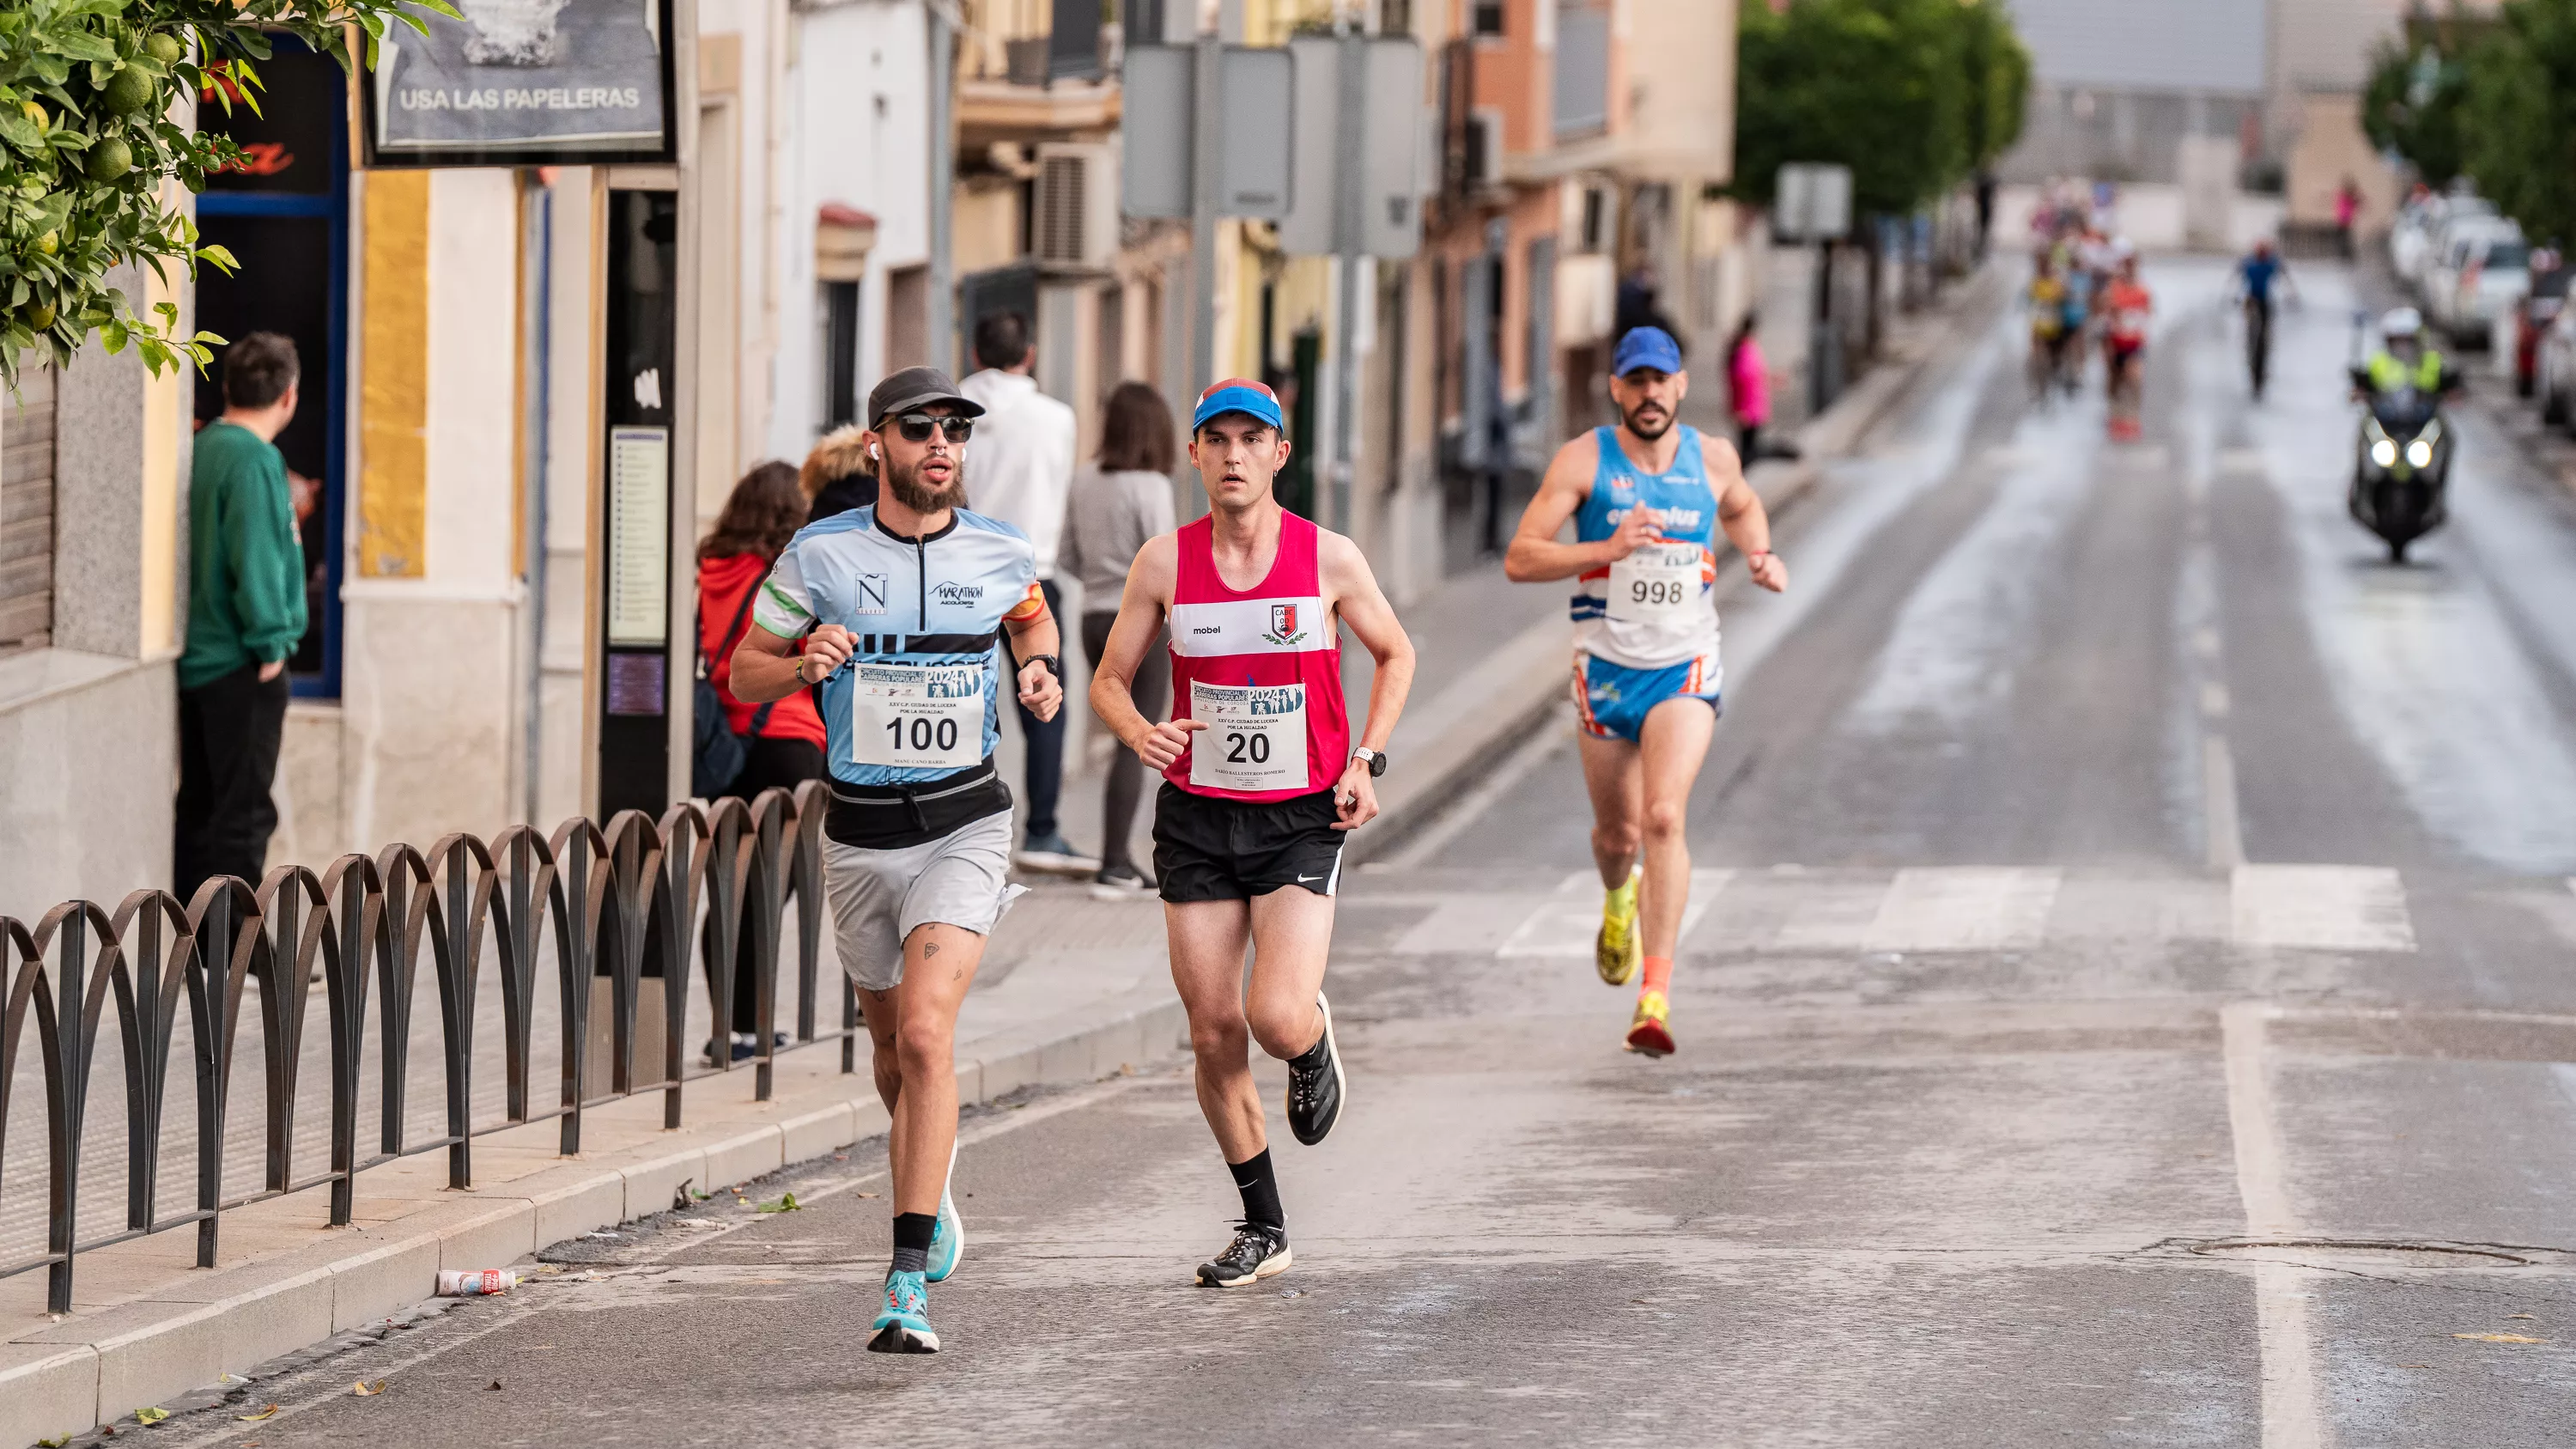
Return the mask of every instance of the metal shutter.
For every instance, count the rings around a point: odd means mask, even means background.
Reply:
[[[44,647],[50,642],[54,542],[55,374],[51,363],[30,361],[20,372],[20,393],[14,401],[0,396],[0,655]]]

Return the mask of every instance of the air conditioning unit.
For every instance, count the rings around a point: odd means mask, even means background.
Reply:
[[[1105,267],[1117,249],[1120,234],[1118,148],[1112,145],[1061,143],[1036,147],[1035,216],[1034,235],[1037,260],[1046,266]]]
[[[1463,180],[1466,190],[1473,191],[1496,187],[1503,183],[1503,140],[1504,114],[1499,108],[1478,108],[1470,112],[1465,129]]]

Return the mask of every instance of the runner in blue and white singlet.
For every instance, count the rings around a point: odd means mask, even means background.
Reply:
[[[1598,457],[1590,490],[1574,513],[1578,542],[1603,543],[1612,538],[1629,509],[1643,507],[1657,515],[1656,538],[1625,557],[1581,573],[1569,607],[1574,626],[1576,698],[1582,726],[1589,735],[1637,742],[1648,709],[1668,698],[1689,697],[1717,706],[1722,675],[1719,657],[1719,623],[1713,600],[1717,499],[1710,484],[1701,434],[1678,424],[1679,445],[1670,468],[1649,476],[1621,451],[1615,427],[1594,429]]]
[[[1689,381],[1676,340],[1648,326],[1625,333],[1614,350],[1610,391],[1622,422],[1580,435],[1558,451],[1520,524],[1504,561],[1507,575],[1520,583],[1573,579],[1573,688],[1580,721],[1582,765],[1594,815],[1592,846],[1605,890],[1604,920],[1596,941],[1596,970],[1613,987],[1643,976],[1626,1041],[1630,1049],[1656,1058],[1673,1052],[1668,995],[1674,953],[1689,891],[1689,855],[1683,815],[1714,731],[1721,679],[1715,594],[1718,534],[1744,557],[1753,584],[1777,592],[1786,588],[1786,567],[1771,553],[1767,514],[1746,480],[1734,446],[1677,422]],[[1569,522],[1576,541],[1557,541]]]

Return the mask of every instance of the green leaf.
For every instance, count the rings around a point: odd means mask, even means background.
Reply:
[[[170,1410],[158,1407],[145,1407],[137,1410],[135,1416],[138,1423],[147,1427],[159,1424],[170,1417]]]

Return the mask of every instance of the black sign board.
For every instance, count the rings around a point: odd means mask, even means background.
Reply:
[[[462,19],[423,14],[429,36],[393,27],[364,81],[365,153],[369,166],[474,166],[675,161],[671,0],[455,0]]]

